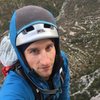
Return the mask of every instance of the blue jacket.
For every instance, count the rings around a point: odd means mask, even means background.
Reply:
[[[5,79],[5,80],[0,91],[0,100],[35,100],[35,92],[34,94],[31,87],[23,77],[17,73],[13,71],[10,71],[6,78]],[[65,52],[61,52],[62,57],[64,61],[63,69],[64,73],[64,82],[62,88],[62,93],[60,94],[55,93],[57,94],[55,94],[56,96],[59,95],[59,99],[57,100],[70,100],[69,85],[70,78],[69,76],[68,63],[67,59],[64,53]],[[60,74],[58,73],[57,72],[53,78],[53,82],[55,87],[59,87],[60,83],[59,84],[60,80],[59,82],[60,78]],[[45,88],[43,89],[47,88],[48,90],[48,86],[47,82],[36,81],[36,83],[39,87],[39,84],[42,89]],[[43,94],[43,100],[47,100],[45,99],[47,95],[48,94]],[[55,100],[54,98],[53,100]]]

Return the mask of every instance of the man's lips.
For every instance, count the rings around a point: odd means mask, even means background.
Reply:
[[[48,66],[46,66],[39,69],[46,70],[48,70],[52,67]]]

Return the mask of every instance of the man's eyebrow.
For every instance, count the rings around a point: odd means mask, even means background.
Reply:
[[[33,50],[37,50],[39,48],[35,47],[30,47],[32,48],[28,48],[28,51]]]

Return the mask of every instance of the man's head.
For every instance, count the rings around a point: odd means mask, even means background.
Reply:
[[[33,70],[40,76],[46,80],[48,80],[50,76],[52,73],[53,68],[56,55],[56,51],[55,49],[54,42],[50,39],[42,39],[44,40],[39,40],[30,44],[24,51],[24,55],[27,62],[30,68]]]
[[[38,41],[41,41],[46,39],[53,39],[54,42],[50,42],[54,43],[54,47],[56,51],[56,57],[53,58],[57,59],[56,58],[58,59],[60,55],[59,42],[59,36],[57,30],[57,28],[54,16],[47,10],[41,7],[35,6],[26,6],[24,7],[19,9],[15,11],[15,12],[12,17],[10,25],[10,38],[12,45],[13,43],[13,47],[14,47],[17,54],[19,60],[21,64],[22,65],[25,72],[28,73],[30,70],[27,66],[23,59],[22,54],[23,56],[23,54],[19,48],[23,46],[24,45],[27,45],[26,47],[25,50],[27,50],[27,48],[31,45],[29,45],[26,44],[35,43]],[[51,40],[47,40],[49,41]],[[56,69],[55,67],[54,69]],[[54,63],[55,65],[55,62]]]

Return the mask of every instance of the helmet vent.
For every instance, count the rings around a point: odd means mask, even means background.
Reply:
[[[44,24],[44,28],[50,28],[52,26],[48,24]]]
[[[44,24],[44,28],[49,28],[53,30],[54,28],[54,26],[48,24]]]
[[[34,28],[35,27],[31,26],[25,29],[27,33],[28,32],[34,30]]]

